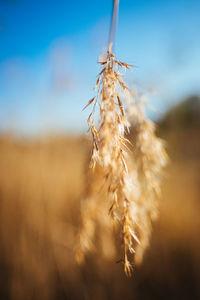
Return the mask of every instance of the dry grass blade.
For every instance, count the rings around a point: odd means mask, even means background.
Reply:
[[[82,111],[86,109],[90,104],[92,104],[95,99],[95,97],[93,97],[88,103],[82,110]]]

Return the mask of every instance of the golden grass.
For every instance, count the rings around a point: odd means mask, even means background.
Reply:
[[[149,243],[149,239],[153,220],[155,220],[157,213],[157,207],[158,203],[157,199],[160,195],[160,182],[163,168],[167,163],[167,155],[164,148],[164,144],[162,140],[156,137],[155,130],[155,124],[146,118],[144,104],[140,98],[139,100],[137,95],[132,93],[123,82],[121,72],[122,68],[128,70],[131,66],[125,63],[118,61],[114,55],[108,50],[106,56],[101,56],[100,62],[102,69],[98,76],[96,84],[97,95],[90,100],[84,109],[92,104],[94,105],[88,119],[89,128],[91,131],[93,139],[93,147],[92,154],[89,166],[92,171],[88,171],[88,180],[89,184],[93,188],[86,186],[86,191],[84,194],[84,201],[81,212],[82,216],[82,225],[79,235],[79,241],[76,253],[76,258],[78,262],[82,262],[86,253],[94,250],[93,240],[96,233],[96,227],[97,223],[101,224],[102,228],[110,228],[113,223],[104,217],[108,212],[117,226],[123,245],[123,255],[119,261],[123,263],[125,273],[130,277],[133,267],[134,260],[138,265],[142,260],[143,254]],[[129,131],[131,119],[136,133],[135,138],[135,142],[133,146],[134,152],[128,156],[131,143],[125,136]],[[100,107],[99,120],[96,127],[95,122],[95,110],[98,102]],[[126,113],[123,103],[121,99],[126,100],[127,106]],[[105,191],[102,196],[100,189]]]
[[[87,263],[80,268],[74,261],[74,248],[77,232],[80,225],[80,217],[79,213],[80,199],[85,191],[85,182],[88,178],[84,171],[88,161],[90,143],[84,138],[51,138],[33,141],[29,140],[18,140],[13,137],[6,136],[0,140],[0,239],[1,287],[0,291],[2,299],[29,299],[33,296],[37,299],[78,299],[82,298],[91,299],[120,299],[124,297],[131,299],[160,299],[160,295],[168,295],[168,300],[175,295],[178,299],[190,293],[193,300],[199,292],[200,254],[199,232],[200,228],[199,219],[199,169],[200,163],[198,153],[197,133],[180,133],[174,132],[167,138],[173,163],[168,169],[168,176],[164,183],[164,187],[160,210],[160,218],[155,224],[150,248],[146,252],[142,266],[135,269],[135,275],[133,280],[125,280],[120,265],[114,262],[120,260],[118,231],[114,231],[109,227],[110,219],[107,213],[102,214],[101,208],[95,210],[101,218],[105,219],[103,226],[97,226],[97,234],[93,242],[97,246],[92,255],[86,257]],[[101,189],[101,200],[105,191]],[[182,283],[187,277],[187,285]],[[189,139],[190,145],[185,143]]]
[[[93,241],[97,232],[96,228],[98,223],[105,230],[110,230],[112,221],[105,217],[107,210],[117,226],[123,247],[123,254],[118,262],[123,262],[126,275],[131,276],[134,262],[138,264],[142,261],[143,254],[149,243],[149,239],[153,220],[155,220],[157,213],[158,198],[160,194],[160,179],[162,174],[162,170],[167,164],[167,157],[162,140],[156,137],[155,130],[155,125],[150,121],[146,119],[142,101],[136,101],[135,97],[122,79],[122,69],[130,70],[131,65],[117,60],[113,52],[114,37],[118,15],[119,4],[119,0],[114,0],[109,39],[106,54],[100,56],[99,63],[102,69],[98,75],[95,87],[97,94],[87,104],[84,109],[93,104],[93,108],[88,118],[88,123],[93,139],[93,148],[89,166],[91,170],[88,174],[88,182],[84,194],[84,201],[81,205],[81,209],[82,225],[79,232],[78,243],[75,256],[78,263],[82,263],[87,252],[95,250]],[[124,137],[129,131],[131,118],[133,118],[133,123],[136,128],[136,137],[134,162],[135,166],[131,163],[134,155],[130,155],[128,164],[128,146],[129,140]],[[131,95],[134,99],[125,114],[124,101],[130,99]],[[99,105],[99,119],[96,126],[95,121],[95,110],[98,103]],[[111,240],[111,234],[108,239]],[[103,193],[99,192],[103,189]]]

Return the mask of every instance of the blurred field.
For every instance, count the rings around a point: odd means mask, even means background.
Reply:
[[[160,219],[155,223],[150,246],[145,255],[143,263],[140,267],[135,268],[133,278],[127,279],[124,274],[121,265],[115,263],[120,256],[111,249],[112,255],[103,258],[100,250],[87,259],[86,264],[81,267],[75,264],[73,251],[79,222],[80,202],[84,191],[85,169],[89,155],[90,141],[84,137],[48,137],[40,139],[18,139],[11,135],[1,135],[0,140],[0,290],[0,299],[98,299],[200,299],[200,241],[199,237],[200,227],[200,135],[199,116],[196,109],[191,108],[194,102],[199,105],[199,98],[190,100],[172,111],[160,122],[159,134],[167,140],[169,154],[171,159],[171,163],[166,172],[166,177],[163,187],[163,196],[160,202]],[[111,247],[107,240],[107,248]]]

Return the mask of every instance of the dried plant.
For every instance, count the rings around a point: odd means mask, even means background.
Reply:
[[[150,121],[146,119],[141,101],[137,102],[134,97],[129,103],[126,114],[122,99],[127,99],[127,94],[130,101],[131,93],[122,79],[121,71],[124,69],[130,69],[131,65],[117,60],[112,51],[112,43],[110,42],[106,55],[102,55],[99,62],[102,67],[102,69],[98,76],[96,84],[97,95],[90,100],[84,109],[93,104],[93,108],[88,118],[88,123],[93,139],[93,148],[87,180],[87,185],[81,210],[82,220],[82,225],[79,235],[79,246],[76,252],[76,258],[79,262],[83,261],[85,254],[95,248],[93,244],[97,222],[109,228],[112,224],[105,215],[107,211],[113,220],[118,226],[119,231],[122,236],[123,252],[123,257],[120,261],[124,262],[124,269],[126,274],[130,277],[134,259],[137,264],[142,260],[143,253],[148,244],[151,228],[151,223],[155,216],[157,211],[157,197],[160,193],[160,178],[161,172],[167,161],[167,157],[163,147],[163,142],[155,136],[155,125]],[[131,119],[136,128],[136,139],[134,147],[134,155],[128,155],[130,141],[125,138],[125,134],[129,131]],[[98,103],[99,105],[99,119],[95,127],[95,111]],[[104,194],[102,198],[102,190]]]
[[[136,246],[135,262],[139,264],[142,260],[144,251],[148,245],[151,231],[151,223],[157,218],[158,212],[158,202],[161,192],[161,180],[163,176],[163,170],[168,162],[168,157],[165,148],[165,142],[156,136],[156,125],[145,116],[145,108],[148,104],[145,100],[145,96],[143,95],[137,97],[136,93],[132,93],[128,95],[129,105],[127,112],[130,121],[134,129],[135,140],[134,147],[134,165],[136,170],[139,183],[139,195],[137,200],[138,210],[138,228],[140,239],[140,244]]]
[[[113,219],[119,222],[123,229],[125,252],[125,268],[129,269],[127,254],[128,249],[133,251],[132,244],[132,238],[138,241],[131,224],[129,199],[128,195],[129,191],[129,178],[126,160],[127,139],[123,136],[130,126],[125,115],[124,107],[120,98],[120,91],[128,90],[122,79],[118,69],[124,68],[129,69],[130,65],[118,61],[112,53],[108,49],[106,57],[101,57],[100,63],[103,67],[102,71],[99,73],[96,85],[97,90],[97,96],[90,100],[86,107],[94,102],[93,110],[88,119],[88,121],[93,138],[93,151],[90,166],[94,173],[97,164],[101,169],[102,177],[106,187],[106,196],[110,204],[109,213]],[[88,217],[91,215],[95,205],[94,197],[89,196],[87,202],[82,214],[84,227],[80,236],[82,251],[91,246],[90,238],[94,235],[94,225]],[[99,99],[100,109],[100,117],[97,128],[95,128],[94,117],[95,107]]]

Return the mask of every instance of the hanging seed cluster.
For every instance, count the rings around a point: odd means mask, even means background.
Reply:
[[[162,141],[155,136],[155,129],[154,124],[146,120],[142,107],[136,104],[135,99],[129,106],[126,112],[121,99],[125,98],[127,94],[131,94],[129,90],[122,79],[122,70],[130,69],[131,65],[118,61],[111,51],[107,51],[107,55],[101,57],[100,62],[102,69],[98,75],[96,85],[97,95],[88,102],[84,109],[89,106],[93,105],[92,111],[89,116],[88,121],[89,126],[93,139],[93,147],[92,154],[89,166],[91,171],[88,174],[87,186],[81,210],[82,218],[82,225],[79,235],[79,246],[75,256],[79,262],[83,260],[86,253],[94,248],[93,240],[95,235],[96,223],[104,221],[104,226],[110,226],[107,219],[102,217],[108,212],[109,216],[118,226],[122,242],[123,256],[121,260],[124,265],[124,270],[127,275],[131,275],[134,260],[139,263],[142,259],[143,253],[148,244],[151,228],[151,222],[155,213],[157,204],[156,200],[160,190],[160,176],[162,169],[166,164],[167,158]],[[124,136],[129,130],[131,118],[137,129],[136,140],[134,147],[134,154],[128,155],[130,143]],[[99,118],[97,126],[95,126],[95,111],[98,104],[99,106]],[[103,186],[104,192],[104,197],[103,199],[98,195]],[[162,158],[157,159],[158,155]]]

